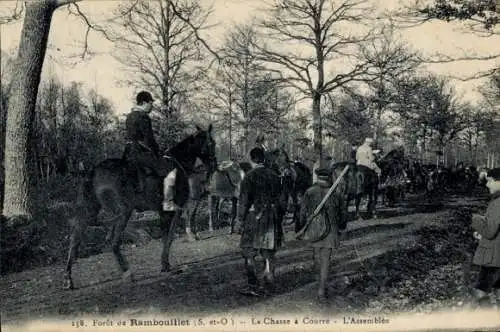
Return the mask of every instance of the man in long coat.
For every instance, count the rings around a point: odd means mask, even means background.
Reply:
[[[259,253],[265,260],[265,270],[263,274],[264,283],[271,288],[274,282],[274,269],[275,253],[282,243],[283,232],[280,218],[281,214],[280,189],[281,184],[277,173],[265,166],[265,152],[260,146],[249,151],[253,169],[247,173],[241,184],[238,211],[238,220],[242,225],[240,247],[244,258],[248,281],[248,287],[244,289],[243,293],[251,295],[257,295],[258,282],[255,263],[255,258]]]
[[[473,264],[480,266],[480,272],[472,295],[479,304],[482,304],[488,300],[488,294],[491,290],[495,294],[497,306],[500,306],[500,168],[491,169],[487,174],[487,186],[492,197],[484,216],[473,214],[472,228],[476,231],[474,235],[479,241],[473,260]]]
[[[318,286],[317,295],[320,302],[325,301],[327,296],[326,291],[326,284],[330,267],[330,261],[333,250],[338,248],[340,244],[340,232],[346,228],[347,224],[347,209],[343,196],[338,187],[329,197],[325,203],[321,211],[322,215],[330,225],[330,232],[321,241],[313,242],[315,266],[318,274]],[[312,216],[314,211],[326,195],[332,185],[332,173],[330,168],[318,168],[315,172],[317,176],[315,183],[307,190],[303,198],[300,213],[300,219],[302,225],[306,224],[308,218]],[[318,220],[314,218],[313,222]]]

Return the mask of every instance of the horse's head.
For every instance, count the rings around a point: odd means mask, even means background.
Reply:
[[[286,170],[290,168],[291,161],[288,155],[284,149],[284,148],[280,147],[269,152],[268,155],[268,161],[273,169],[277,170],[279,173],[283,174]]]
[[[211,123],[207,130],[203,130],[200,126],[196,126],[197,132],[193,136],[193,152],[201,159],[203,163],[207,166],[209,175],[213,173],[217,168],[217,162],[216,153],[215,149],[216,145],[215,141],[212,136],[213,127]]]
[[[212,125],[210,125],[206,131],[197,126],[197,131],[185,139],[169,150],[168,150],[167,155],[174,157],[188,172],[193,170],[196,158],[199,158],[207,168],[208,177],[217,169],[217,161],[215,151],[216,144],[212,136]]]

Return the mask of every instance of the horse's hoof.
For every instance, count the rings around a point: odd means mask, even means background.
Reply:
[[[123,281],[129,283],[135,282],[134,281],[134,276],[131,270],[127,270],[127,271],[123,273],[122,278]]]
[[[161,271],[162,273],[166,273],[170,271],[171,269],[171,268],[170,264],[164,264],[162,267]]]
[[[214,232],[214,228],[213,227],[209,227],[209,231],[210,233]]]

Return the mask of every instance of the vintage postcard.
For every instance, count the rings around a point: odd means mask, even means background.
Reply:
[[[496,1],[316,0],[54,0],[20,1],[0,1],[0,190],[1,234],[0,323],[3,331],[204,331],[499,331],[500,325],[500,15]]]

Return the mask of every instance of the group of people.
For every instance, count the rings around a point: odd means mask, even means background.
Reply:
[[[240,246],[246,269],[247,284],[243,291],[245,294],[258,295],[262,291],[266,292],[272,289],[274,283],[275,261],[275,253],[282,246],[283,238],[282,219],[285,213],[280,192],[280,179],[266,162],[266,151],[261,145],[250,150],[250,157],[252,168],[246,175],[241,184],[237,219],[241,232]],[[472,225],[475,230],[474,236],[479,242],[474,258],[474,263],[482,267],[473,295],[478,302],[484,301],[492,289],[496,295],[497,303],[500,303],[500,168],[494,168],[485,174],[486,184],[492,195],[492,199],[484,216],[474,215]],[[127,116],[126,127],[131,160],[141,167],[152,169],[159,176],[165,177],[164,198],[163,210],[172,211],[178,208],[173,201],[174,193],[173,173],[166,174],[166,169],[161,162],[158,145],[155,140],[149,115],[153,108],[153,97],[149,92],[143,91],[136,96],[137,104]],[[332,253],[339,247],[341,235],[347,224],[347,212],[343,195],[335,191],[328,198],[322,209],[326,211],[325,217],[330,226],[328,234],[318,241],[311,243],[314,250],[314,258],[318,276],[317,299],[323,302],[327,297],[327,283]],[[314,170],[316,177],[313,185],[305,192],[300,210],[301,225],[303,225],[326,195],[334,180],[330,168],[323,164]],[[357,164],[366,166],[380,175],[380,169],[376,163],[373,149],[373,139],[367,137],[363,144],[353,151]],[[256,258],[260,254],[265,262],[264,272],[259,277],[257,273]]]

